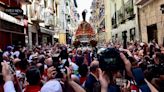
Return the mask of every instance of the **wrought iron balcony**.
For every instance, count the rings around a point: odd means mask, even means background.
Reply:
[[[31,0],[21,0],[19,1],[23,4],[32,4]]]
[[[125,16],[123,7],[121,7],[120,10],[117,11],[117,12],[118,23],[122,23],[121,24],[125,22]]]
[[[135,17],[134,11],[133,0],[129,0],[125,5],[125,19],[131,19]]]
[[[151,0],[137,0],[136,3],[138,5],[143,5],[147,2]]]

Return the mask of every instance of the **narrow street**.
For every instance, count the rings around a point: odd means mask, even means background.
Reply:
[[[0,0],[0,92],[164,92],[164,0]]]

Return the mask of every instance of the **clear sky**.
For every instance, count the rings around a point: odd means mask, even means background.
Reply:
[[[82,14],[81,14],[84,9],[87,9],[88,13],[87,14],[86,19],[89,23],[89,17],[91,16],[90,11],[91,11],[90,8],[91,4],[93,0],[76,0],[78,5],[78,9],[77,9],[80,15],[80,20],[82,20]]]

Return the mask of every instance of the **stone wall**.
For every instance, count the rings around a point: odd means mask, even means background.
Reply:
[[[139,9],[140,29],[142,33],[142,41],[147,42],[148,42],[148,36],[147,31],[150,31],[148,30],[147,30],[147,26],[149,26],[155,24],[157,25],[157,37],[158,37],[157,39],[159,44],[163,44],[164,34],[164,14],[162,14],[162,12],[160,10],[160,5],[163,4],[164,4],[164,0],[155,0],[151,2],[147,5]]]

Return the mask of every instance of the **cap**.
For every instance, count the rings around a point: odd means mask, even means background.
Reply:
[[[58,82],[60,81],[58,81],[54,79],[49,81],[42,87],[40,92],[63,92],[62,89],[61,84]]]

